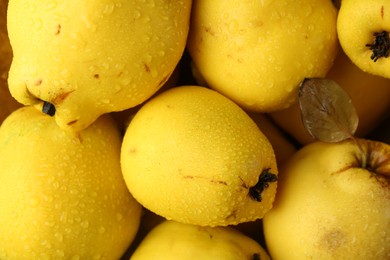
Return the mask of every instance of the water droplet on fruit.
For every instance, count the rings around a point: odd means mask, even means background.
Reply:
[[[46,10],[49,11],[55,9],[57,6],[57,2],[52,1],[50,2],[46,5]]]
[[[134,12],[134,19],[139,19],[141,16],[141,12],[137,10]]]
[[[34,197],[30,198],[29,202],[30,206],[37,206],[39,203],[39,199],[37,198],[32,198]]]
[[[89,226],[89,222],[88,221],[85,221],[81,222],[80,226],[85,229],[87,229]]]
[[[103,14],[108,15],[112,14],[113,13],[115,8],[115,4],[113,3],[109,3],[105,5],[103,10]]]
[[[76,255],[72,256],[71,260],[80,260],[81,259],[79,255]]]
[[[54,234],[54,237],[60,242],[64,241],[63,240],[63,234],[62,233],[58,233],[58,232]]]
[[[121,221],[123,219],[123,215],[121,213],[117,213],[116,216],[117,221]]]
[[[230,21],[228,26],[229,32],[233,34],[237,32],[239,27],[238,21],[235,19],[234,19]]]
[[[40,30],[42,27],[43,23],[41,19],[36,19],[35,21],[34,19],[34,24],[33,24],[36,30]]]
[[[98,230],[99,234],[104,234],[106,230],[105,227],[101,226],[101,228],[100,226]]]

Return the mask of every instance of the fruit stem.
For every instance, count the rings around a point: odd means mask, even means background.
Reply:
[[[54,116],[56,111],[55,107],[52,103],[45,101],[44,102],[42,108],[42,112],[50,116]]]
[[[366,44],[366,48],[367,46],[371,51],[372,49],[372,54],[370,58],[375,62],[380,58],[384,57],[386,58],[389,56],[390,52],[390,41],[389,34],[386,30],[381,32],[376,32],[373,34],[375,38],[372,44]]]
[[[266,168],[268,169],[263,170],[259,177],[259,178],[258,182],[254,186],[249,189],[249,193],[252,198],[257,201],[261,202],[262,200],[262,193],[265,189],[269,187],[269,183],[272,182],[276,182],[277,180],[277,175],[270,172],[270,168]]]

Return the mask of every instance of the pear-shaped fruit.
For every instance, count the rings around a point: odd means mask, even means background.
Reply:
[[[7,81],[8,77],[8,74],[12,58],[12,50],[9,41],[6,25],[6,16],[7,10],[8,0],[1,0],[0,3],[0,125],[5,118],[12,112],[21,106],[11,95],[9,92]]]
[[[305,259],[390,259],[390,146],[384,143],[367,140],[357,139],[353,141],[349,139],[340,143],[331,143],[315,142],[307,145],[296,153],[280,170],[278,191],[274,206],[263,218],[265,239],[271,258],[276,260]]]
[[[207,260],[205,259],[216,260],[259,259],[266,260],[270,259],[265,250],[254,240],[231,227],[203,227],[171,221],[164,221],[153,229],[148,234],[141,242],[130,259],[133,260],[168,259],[178,259],[187,260],[198,259]]]
[[[346,54],[361,70],[382,77],[390,78],[390,39],[389,35],[390,29],[390,2],[386,0],[342,0],[337,20],[337,29],[339,41]]]
[[[277,185],[277,167],[273,147],[251,118],[236,104],[217,92],[200,86],[181,86],[166,91],[147,102],[136,114],[127,128],[122,145],[121,158],[122,171],[128,188],[135,198],[147,209],[166,218],[181,222],[205,226],[229,225],[259,219],[272,207]]]
[[[40,112],[33,107],[27,106],[14,111],[3,123],[0,129],[0,217],[0,260],[13,259],[119,259],[133,240],[138,229],[141,215],[141,208],[128,191],[122,176],[120,166],[120,153],[121,137],[114,121],[107,116],[102,116],[89,127],[76,134],[65,131],[58,127],[53,118]]]
[[[125,1],[121,0],[93,1],[70,0],[62,3],[53,0],[45,1],[32,1],[10,0],[8,8],[8,31],[14,54],[9,75],[9,85],[11,93],[19,102],[27,105],[46,102],[55,107],[55,118],[61,128],[77,131],[87,127],[100,115],[107,112],[124,110],[135,106],[143,102],[155,93],[166,81],[173,72],[181,57],[185,46],[189,27],[191,0],[177,1]]]
[[[194,0],[188,43],[188,49],[193,61],[195,76],[200,82],[206,82],[208,86],[224,94],[246,109],[262,112],[268,112],[283,109],[293,104],[296,100],[299,83],[306,77],[323,77],[331,66],[337,51],[337,41],[336,27],[337,11],[330,0],[301,0],[297,1],[285,0],[240,1],[230,0]]]

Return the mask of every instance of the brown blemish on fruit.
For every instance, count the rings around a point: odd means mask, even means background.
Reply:
[[[98,74],[94,74],[94,78],[97,79],[101,78],[100,77],[100,75]]]
[[[59,35],[61,31],[61,24],[58,24],[56,28],[55,35]]]
[[[239,178],[241,181],[242,182],[241,187],[243,187],[245,189],[249,189],[249,187],[242,178],[240,175]]]
[[[36,86],[38,86],[42,84],[43,80],[41,79],[37,79],[34,84]]]
[[[330,230],[330,231],[321,236],[320,240],[320,244],[322,248],[326,249],[328,251],[334,251],[338,249],[338,248],[342,246],[346,243],[346,239],[345,234],[341,231],[343,230],[335,229],[334,230]]]
[[[69,126],[71,126],[78,122],[78,120],[74,120],[69,122],[66,124]]]
[[[162,81],[161,79],[158,85],[158,87],[160,87],[166,83],[169,77],[169,75],[165,75],[162,79]]]
[[[57,105],[63,102],[73,91],[68,91],[70,92],[63,92],[57,95],[51,102],[55,105]]]
[[[137,148],[130,148],[129,150],[129,154],[135,154],[137,150],[135,149]]]
[[[237,215],[237,210],[236,209],[232,211],[225,219],[227,221],[236,219]]]
[[[384,17],[384,7],[382,4],[381,9],[381,13],[380,11],[381,15],[382,20]]]
[[[205,25],[204,29],[206,32],[213,36],[215,36],[215,32],[210,28],[212,27],[206,26]]]
[[[201,176],[185,175],[183,175],[183,178],[186,179],[202,179],[210,182],[216,184],[226,185],[226,186],[228,185],[227,182],[219,180],[211,179],[213,178],[208,178]]]
[[[145,63],[144,64],[144,68],[147,73],[150,73],[151,70],[149,66]]]

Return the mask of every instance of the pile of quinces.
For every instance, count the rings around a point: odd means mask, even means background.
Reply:
[[[390,259],[390,2],[382,0],[278,0],[244,1],[222,0],[140,0],[43,1],[0,0],[0,259],[304,259]],[[310,83],[312,88],[301,89]],[[304,94],[305,104],[299,101]],[[336,84],[341,90],[330,88]]]

